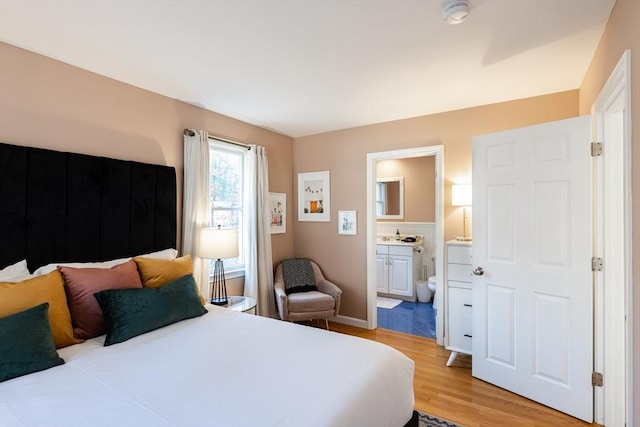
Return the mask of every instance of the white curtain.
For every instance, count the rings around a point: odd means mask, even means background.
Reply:
[[[247,187],[245,205],[245,219],[247,227],[245,246],[247,250],[244,290],[244,294],[257,300],[257,314],[266,317],[276,317],[273,283],[273,273],[271,243],[269,210],[268,177],[268,165],[265,147],[252,145],[245,162],[246,167]]]
[[[184,135],[184,176],[182,254],[191,254],[193,259],[194,275],[196,281],[200,287],[202,293],[207,299],[210,294],[209,273],[209,260],[198,257],[199,234],[203,227],[209,227],[211,214],[210,201],[209,154],[208,132],[199,130],[194,130],[195,136]]]

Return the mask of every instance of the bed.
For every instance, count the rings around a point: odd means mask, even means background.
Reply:
[[[417,425],[413,391],[414,362],[391,347],[359,338],[239,312],[207,304],[203,305],[188,273],[155,289],[147,288],[142,266],[150,259],[133,255],[165,252],[176,246],[175,170],[169,167],[0,144],[0,235],[7,236],[0,251],[0,270],[25,261],[30,274],[43,265],[55,265],[46,275],[62,277],[67,295],[71,286],[67,273],[74,272],[96,277],[135,261],[144,286],[133,289],[109,289],[97,292],[107,332],[76,344],[57,346],[55,353],[64,363],[0,382],[0,426],[27,426],[390,426]],[[121,319],[112,313],[125,313],[129,326],[142,324],[134,313],[149,305],[163,315],[174,308],[181,314],[166,324],[135,331],[132,336],[113,343]],[[35,280],[31,274],[6,287],[15,293]],[[24,331],[25,337],[35,339],[36,328]],[[184,262],[185,256],[157,263]],[[81,263],[57,269],[56,265],[66,262]],[[117,258],[117,264],[94,264]],[[41,312],[40,305],[24,312]],[[57,176],[50,179],[44,169]],[[0,311],[7,300],[0,299]]]

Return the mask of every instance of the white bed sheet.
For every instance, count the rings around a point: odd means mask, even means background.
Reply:
[[[66,364],[44,371],[0,383],[0,426],[6,427],[171,426],[233,426],[260,427],[343,426],[347,427],[402,426],[409,421],[414,405],[413,384],[414,362],[393,348],[360,338],[236,312],[208,305],[209,313],[196,319],[186,320],[109,347],[103,347],[104,336],[59,351]]]

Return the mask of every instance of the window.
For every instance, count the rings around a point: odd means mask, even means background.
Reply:
[[[243,274],[245,263],[245,252],[243,247],[244,221],[245,216],[243,211],[244,195],[244,157],[247,150],[212,140],[209,145],[210,155],[210,164],[209,168],[210,180],[211,222],[211,227],[232,228],[238,230],[239,246],[239,257],[223,260],[225,273],[230,273],[231,278]],[[216,260],[211,260],[211,271],[213,271],[213,264]]]
[[[386,203],[387,197],[386,188],[382,182],[376,182],[376,216],[380,217],[386,214]]]

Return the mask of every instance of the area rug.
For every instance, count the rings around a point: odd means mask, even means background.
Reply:
[[[435,417],[418,411],[418,426],[421,427],[464,427],[461,425],[457,424]]]
[[[390,298],[382,297],[377,297],[377,307],[380,308],[388,309],[392,309],[397,306],[402,302],[402,300]]]

